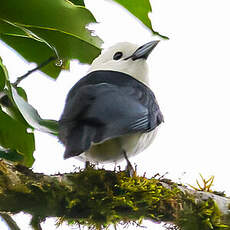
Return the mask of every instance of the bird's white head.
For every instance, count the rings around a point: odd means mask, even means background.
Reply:
[[[147,58],[153,49],[155,48],[159,41],[152,41],[141,46],[134,44],[126,42],[117,43],[117,44],[103,51],[93,62],[88,72],[92,72],[98,70],[109,70],[121,72],[125,73],[133,77],[147,85],[149,84],[148,73],[148,67],[146,61]]]

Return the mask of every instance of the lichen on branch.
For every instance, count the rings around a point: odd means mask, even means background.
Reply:
[[[94,227],[97,229],[106,228],[111,224],[124,223],[141,223],[141,220],[146,219],[157,222],[161,221],[177,225],[179,229],[188,230],[230,229],[226,224],[229,223],[228,210],[222,211],[213,197],[217,195],[212,194],[204,198],[201,196],[202,192],[193,191],[178,185],[168,180],[161,180],[154,178],[148,179],[142,176],[136,176],[130,177],[126,171],[111,171],[103,169],[96,169],[92,166],[88,166],[83,170],[76,172],[49,176],[32,172],[33,171],[21,165],[12,165],[4,161],[0,161],[0,212],[9,212],[14,214],[22,211],[30,214],[40,220],[43,220],[47,217],[58,217],[61,224],[64,221]],[[229,199],[220,196],[221,201],[230,203]],[[188,217],[193,212],[193,218]],[[196,226],[196,228],[189,228],[189,226]]]

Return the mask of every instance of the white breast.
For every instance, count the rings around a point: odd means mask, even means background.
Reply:
[[[144,151],[153,141],[155,137],[157,132],[157,128],[152,131],[147,133],[141,133],[133,134],[129,136],[123,138],[123,143],[122,148],[125,149],[126,152],[128,157],[131,156],[133,156],[139,153]]]
[[[125,151],[128,157],[128,158],[137,154],[143,151],[151,144],[155,137],[157,132],[157,128],[152,131],[147,133],[138,133],[126,135],[108,140],[102,143],[96,144],[93,143],[89,150],[82,154],[78,156],[79,159],[85,161],[96,162],[116,162],[121,160],[124,159],[124,155],[123,151]]]

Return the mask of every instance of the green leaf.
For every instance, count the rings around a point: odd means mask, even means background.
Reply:
[[[10,161],[17,162],[23,162],[24,157],[15,150],[1,150],[1,147],[0,149],[0,158],[2,158]]]
[[[2,91],[4,89],[7,76],[7,71],[4,65],[3,65],[1,57],[0,58],[0,91]]]
[[[80,39],[75,36],[73,36],[57,30],[51,30],[47,28],[41,28],[29,27],[29,30],[41,38],[45,41],[49,43],[49,44],[57,54],[60,60],[64,59],[78,59],[80,62],[85,63],[90,63],[100,54],[100,50],[96,47],[91,45],[83,40]]]
[[[34,162],[33,153],[35,149],[34,133],[28,133],[27,130],[29,126],[24,119],[20,113],[17,108],[11,100],[10,91],[4,90],[3,94],[8,104],[4,106],[5,110],[9,112],[12,116],[12,117],[2,111],[0,106],[0,144],[4,149],[0,148],[0,157],[9,160],[13,161],[18,162],[30,168]],[[4,82],[8,88],[11,88],[9,81],[8,74],[6,67],[3,65],[0,59],[0,69],[2,69],[4,74]],[[19,94],[26,98],[26,92],[21,88],[16,88]],[[14,116],[16,120],[12,118]]]
[[[57,135],[58,131],[58,128],[57,121],[54,120],[42,119],[36,110],[20,96],[14,87],[11,88],[12,92],[13,99],[22,115],[29,125],[30,125],[34,128],[40,131],[50,133],[56,135]]]
[[[123,6],[126,9],[132,14],[140,20],[145,26],[151,30],[154,35],[157,35],[165,39],[168,39],[168,37],[164,36],[153,30],[151,21],[148,16],[149,13],[152,12],[151,4],[150,4],[149,0],[113,0]]]
[[[29,127],[28,123],[25,120],[21,114],[13,100],[12,94],[11,91],[11,85],[9,81],[8,72],[5,66],[4,65],[5,79],[6,77],[5,85],[6,83],[6,87],[3,92],[2,90],[0,101],[1,106],[4,107],[6,113],[11,117],[16,120],[20,122],[26,126]],[[18,93],[23,96],[26,100],[27,98],[25,91],[22,88],[18,87],[17,86]]]
[[[84,1],[85,0],[68,0],[71,2],[76,5],[78,5],[85,6]]]
[[[41,125],[39,126],[46,127],[49,131],[49,133],[52,133],[54,135],[58,135],[58,122],[56,120],[46,119],[41,119],[39,123]]]
[[[33,153],[35,149],[34,135],[32,133],[28,133],[27,131],[27,127],[21,123],[15,120],[1,110],[0,111],[0,144],[3,148],[7,149],[16,150],[16,151],[24,156],[23,164],[29,167],[32,166],[33,162],[34,162]]]
[[[5,21],[20,28],[26,33],[26,38],[31,37],[30,38],[48,45],[57,55],[59,59],[69,59],[76,58],[85,63],[91,63],[94,58],[100,53],[100,46],[102,42],[97,36],[92,36],[90,31],[85,28],[89,23],[95,23],[96,21],[90,11],[81,5],[75,5],[69,1],[63,0],[38,0],[40,1],[23,0],[19,1],[15,0],[11,0],[7,1],[2,1],[0,9],[0,19]],[[13,46],[17,41],[15,40],[10,43],[9,38],[6,38],[7,35],[12,37],[12,32],[7,32],[4,30],[2,39],[8,44],[14,48],[20,53],[22,53],[22,48]],[[41,51],[37,53],[31,51],[31,56],[40,55]],[[26,51],[29,52],[29,46]],[[26,55],[23,56],[27,59]]]
[[[38,64],[42,63],[43,62],[52,56],[56,55],[55,54],[53,50],[43,42],[33,39],[29,37],[24,37],[12,35],[0,34],[0,39],[6,43],[8,45],[14,49],[23,57],[28,61],[30,62],[34,62]],[[62,68],[56,65],[55,66],[55,62],[54,60],[40,70],[45,73],[51,77],[55,79],[57,78]]]
[[[10,0],[8,1],[4,1],[1,3],[0,14],[0,18],[15,24],[27,25],[30,26],[46,28],[50,28],[61,31],[78,36],[83,39],[87,41],[93,45],[98,46],[98,41],[100,44],[100,39],[96,37],[92,37],[89,31],[85,27],[90,23],[97,22],[89,10],[84,7],[75,5],[68,1],[64,0],[38,0],[40,1],[32,0]]]
[[[25,91],[22,87],[17,87],[16,89],[18,94],[26,101],[28,100],[27,95]]]
[[[10,24],[3,20],[0,20],[0,34],[12,35],[17,36],[27,36],[26,32],[19,28],[11,24]]]

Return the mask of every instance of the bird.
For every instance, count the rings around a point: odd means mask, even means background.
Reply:
[[[59,140],[65,146],[64,159],[75,157],[86,162],[99,163],[117,162],[126,159],[129,166],[129,158],[145,150],[152,142],[160,125],[164,120],[163,116],[154,94],[149,85],[148,68],[146,61],[152,51],[160,41],[155,40],[147,43],[141,46],[127,42],[120,42],[105,50],[93,61],[86,75],[77,82],[70,90],[67,96],[63,112],[58,122],[59,128]]]

